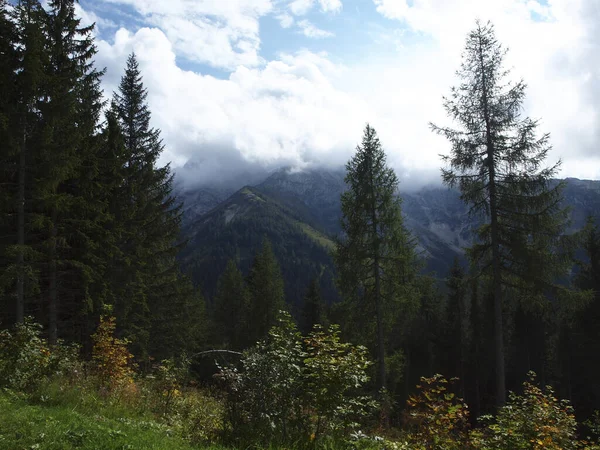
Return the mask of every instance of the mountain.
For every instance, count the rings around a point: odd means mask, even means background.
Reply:
[[[288,298],[296,305],[300,302],[311,278],[320,274],[324,297],[331,301],[336,298],[334,286],[334,270],[329,251],[333,245],[332,239],[340,233],[340,196],[345,187],[343,170],[318,169],[299,171],[281,169],[272,173],[259,183],[238,190],[225,200],[220,200],[227,192],[202,189],[188,192],[184,198],[186,215],[184,234],[190,240],[181,257],[184,268],[190,272],[194,281],[201,284],[208,296],[212,296],[218,278],[229,258],[236,258],[241,269],[246,272],[265,235],[271,240],[286,282]],[[468,214],[468,208],[461,200],[458,192],[441,186],[428,186],[415,191],[401,190],[402,208],[406,226],[418,240],[418,249],[424,260],[424,271],[444,279],[455,258],[464,261],[464,247],[470,245],[477,220]],[[571,232],[581,229],[588,215],[600,216],[600,181],[568,179],[564,193],[565,205],[571,208]]]
[[[332,240],[314,226],[316,220],[302,203],[293,199],[280,200],[270,196],[253,187],[244,187],[207,213],[183,227],[183,232],[189,243],[179,256],[183,267],[195,283],[201,286],[206,296],[210,298],[214,295],[218,278],[222,274],[229,259],[234,259],[243,272],[247,273],[254,256],[259,249],[265,237],[270,240],[275,255],[280,263],[286,286],[286,296],[292,304],[299,304],[311,280],[319,276],[323,293],[330,301],[336,299],[333,268],[330,252],[334,245]]]

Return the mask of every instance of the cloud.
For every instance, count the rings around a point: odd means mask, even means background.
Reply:
[[[247,169],[272,168],[284,165],[305,166],[313,164],[342,165],[347,158],[349,149],[353,148],[369,113],[368,106],[334,87],[329,79],[341,75],[344,69],[330,62],[325,54],[302,51],[292,54],[284,54],[260,68],[239,67],[225,80],[184,70],[176,66],[174,49],[167,36],[159,29],[143,28],[134,33],[121,29],[117,32],[113,43],[99,41],[98,65],[109,67],[103,83],[107,93],[116,89],[128,54],[135,51],[139,61],[144,83],[149,93],[148,100],[152,113],[152,125],[161,129],[166,148],[160,163],[171,161],[175,167],[184,165],[188,160],[205,162],[212,170],[198,172],[205,177],[220,178],[222,171],[241,171],[245,163]]]
[[[301,31],[306,37],[319,39],[322,38],[333,37],[334,33],[324,30],[320,29],[313,24],[305,19],[297,22],[297,24]]]
[[[286,29],[291,27],[294,23],[295,21],[293,17],[289,14],[285,13],[282,13],[275,17],[279,20],[281,27]]]
[[[299,16],[305,15],[318,3],[321,12],[326,13],[337,13],[341,11],[343,6],[341,0],[291,0],[288,7],[292,14]]]
[[[476,1],[456,0],[373,0],[378,12],[389,19],[394,19],[414,33],[430,40],[431,44],[418,64],[422,74],[431,69],[440,72],[430,82],[435,91],[445,85],[444,95],[449,93],[449,87],[457,83],[445,69],[446,63],[457,69],[465,37],[477,18],[494,23],[499,41],[509,48],[506,63],[515,78],[524,78],[528,86],[525,112],[535,118],[540,118],[540,132],[550,131],[554,149],[549,156],[550,162],[562,158],[564,162],[562,174],[597,178],[600,174],[597,165],[586,165],[582,162],[592,154],[598,155],[600,88],[600,66],[598,62],[600,35],[600,7],[596,0],[551,0],[547,2],[528,0],[480,0]],[[440,117],[440,123],[447,123],[447,119]]]
[[[144,18],[147,24],[161,29],[167,36],[178,56],[183,56],[192,61],[209,64],[214,67],[234,70],[238,65],[257,66],[263,62],[260,56],[259,19],[273,10],[272,0],[205,0],[201,1],[191,0],[104,0],[117,5],[129,5]]]
[[[554,149],[548,160],[564,159],[562,175],[600,179],[600,117],[599,12],[593,0],[552,0],[547,3],[516,0],[473,1],[445,0],[415,0],[411,2],[375,0],[371,7],[395,22],[398,28],[380,27],[378,44],[362,42],[345,64],[343,56],[297,49],[283,53],[270,60],[263,60],[258,49],[239,50],[224,34],[206,39],[202,53],[206,59],[219,59],[232,67],[225,80],[179,67],[176,60],[184,53],[179,40],[169,31],[168,20],[187,20],[188,1],[173,0],[174,10],[181,11],[161,18],[161,25],[151,25],[133,32],[121,28],[109,39],[98,41],[97,65],[109,68],[102,82],[108,96],[117,87],[128,54],[134,49],[139,59],[153,117],[153,125],[161,129],[166,149],[160,161],[180,168],[189,162],[186,172],[193,182],[236,177],[245,171],[258,172],[282,166],[341,165],[351,156],[367,121],[375,127],[388,154],[388,161],[397,171],[404,188],[439,181],[440,153],[448,153],[449,143],[429,130],[428,123],[449,124],[442,107],[442,98],[456,82],[455,76],[466,33],[472,28],[475,16],[494,19],[499,40],[510,47],[507,63],[516,77],[523,76],[528,84],[526,113],[541,119],[540,132],[550,131]],[[226,15],[221,21],[233,27],[235,14],[251,18],[263,14],[286,14],[298,25],[306,19],[295,20],[287,2],[276,9],[260,0],[251,4],[250,0],[214,1],[213,14],[226,4],[234,11],[193,18],[194,24]],[[118,0],[139,3],[136,9],[159,8],[154,0]],[[229,45],[235,54],[218,53]],[[248,25],[248,35],[260,35]],[[310,1],[310,8],[319,7],[317,1]],[[255,9],[261,1],[264,9]]]

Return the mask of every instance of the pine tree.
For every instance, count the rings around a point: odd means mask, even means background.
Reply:
[[[217,328],[216,333],[227,347],[236,350],[241,350],[248,346],[253,344],[253,342],[248,342],[246,335],[248,325],[249,301],[249,292],[242,274],[233,260],[230,260],[227,264],[225,271],[219,279],[217,287],[217,292],[214,299],[214,323]]]
[[[122,288],[118,290],[115,299],[117,306],[116,311],[121,321],[123,331],[135,344],[134,353],[143,358],[147,356],[154,311],[162,310],[162,303],[170,301],[171,295],[179,295],[177,288],[181,276],[175,257],[181,245],[178,241],[181,216],[181,207],[172,193],[173,177],[169,166],[157,167],[157,161],[163,149],[159,131],[150,126],[151,113],[146,102],[147,94],[136,57],[133,53],[128,59],[126,69],[113,102],[124,146],[122,177],[123,181],[118,192],[118,200],[112,206],[112,213],[116,218],[121,235],[119,246],[122,253],[119,266],[121,270],[120,280]]]
[[[284,286],[280,268],[269,241],[265,238],[261,249],[256,256],[250,269],[247,279],[247,283],[250,296],[250,301],[248,319],[248,338],[252,344],[265,337],[269,331],[276,323],[278,312],[286,309]]]
[[[490,274],[493,289],[494,321],[494,349],[496,369],[496,401],[498,406],[505,403],[505,363],[503,309],[506,288],[515,288],[537,298],[544,295],[544,289],[553,284],[555,277],[565,266],[564,254],[553,250],[558,247],[567,217],[565,210],[560,207],[563,183],[552,186],[550,181],[561,163],[546,168],[542,167],[549,149],[549,134],[536,138],[537,122],[520,116],[526,88],[524,81],[511,82],[503,65],[505,52],[497,40],[491,23],[484,26],[477,22],[476,28],[468,35],[461,69],[456,73],[463,82],[452,90],[451,98],[445,100],[444,106],[449,116],[461,126],[457,129],[444,128],[432,125],[432,129],[447,138],[452,145],[451,155],[443,158],[448,167],[442,170],[443,182],[450,186],[459,188],[464,201],[471,205],[471,212],[484,215],[485,223],[478,231],[479,242],[470,249],[472,260],[483,262],[484,271]]]
[[[49,10],[46,16],[46,28],[48,36],[47,100],[40,109],[44,120],[42,155],[38,163],[48,176],[38,181],[35,195],[45,215],[45,228],[42,232],[45,263],[42,267],[48,287],[46,291],[47,299],[48,332],[50,341],[56,341],[59,335],[59,326],[67,321],[70,329],[78,328],[91,300],[89,288],[93,279],[100,276],[99,267],[101,263],[93,256],[94,248],[102,243],[93,235],[102,229],[98,219],[102,214],[103,205],[95,201],[95,194],[102,190],[92,181],[96,174],[96,159],[98,122],[102,104],[99,84],[102,73],[94,68],[93,58],[96,52],[93,36],[93,26],[81,27],[77,17],[73,0],[54,0],[49,2]]]
[[[414,243],[404,227],[401,213],[400,200],[397,196],[398,180],[394,172],[386,163],[386,156],[374,129],[367,125],[364,131],[362,143],[346,166],[347,174],[345,180],[349,188],[341,197],[343,239],[338,240],[334,256],[339,275],[339,287],[346,301],[361,304],[350,308],[365,318],[375,318],[377,358],[378,362],[377,383],[379,389],[386,387],[385,346],[385,318],[393,316],[384,314],[391,304],[399,302],[402,290],[414,275],[415,267]]]
[[[15,279],[22,276],[22,251],[17,250],[18,256],[11,255],[11,250],[18,244],[16,234],[17,227],[15,209],[22,207],[18,205],[17,192],[19,165],[19,147],[14,129],[16,124],[17,111],[16,106],[19,101],[19,93],[16,87],[17,70],[19,66],[19,55],[17,50],[18,36],[18,31],[5,0],[0,0],[0,59],[1,63],[0,68],[0,140],[2,147],[0,154],[0,266],[4,269],[0,277],[0,302],[5,308],[2,312],[4,317],[15,318],[19,322],[23,321],[24,297],[16,292],[20,288],[12,289],[15,285]]]
[[[327,326],[327,322],[325,306],[321,296],[320,287],[318,278],[314,278],[310,284],[304,299],[300,321],[302,325],[300,329],[302,333],[307,334],[313,329],[314,325],[320,325]]]

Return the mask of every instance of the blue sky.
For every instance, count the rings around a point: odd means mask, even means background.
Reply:
[[[563,160],[563,175],[600,179],[600,152],[596,144],[600,135],[600,5],[596,0],[81,0],[78,11],[85,23],[97,22],[98,64],[108,69],[103,85],[108,96],[116,87],[128,52],[136,51],[143,71],[154,122],[161,130],[167,147],[163,159],[178,168],[190,160],[202,162],[199,178],[231,173],[250,167],[340,165],[350,156],[367,121],[375,126],[398,174],[411,185],[439,180],[440,154],[448,152],[448,143],[430,132],[428,122],[447,123],[441,101],[453,84],[466,34],[473,26],[476,18],[493,21],[500,41],[509,48],[506,64],[529,84],[525,113],[541,120],[541,131],[551,133],[554,147],[549,158]]]

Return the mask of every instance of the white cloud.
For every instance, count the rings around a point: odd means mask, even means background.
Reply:
[[[320,11],[324,13],[337,13],[341,11],[343,6],[341,0],[291,0],[288,7],[292,14],[299,16],[306,15],[318,2],[320,9]]]
[[[259,19],[273,10],[272,0],[168,0],[104,0],[113,4],[129,5],[145,18],[147,23],[158,27],[165,32],[178,55],[182,55],[191,60],[209,64],[217,68],[234,69],[239,65],[256,66],[263,62],[259,55],[260,44],[259,31]]]
[[[322,12],[332,12],[336,13],[341,11],[342,9],[342,4],[341,0],[319,0],[320,7]]]
[[[317,39],[322,38],[333,37],[334,33],[324,30],[320,29],[313,24],[305,19],[297,22],[297,24],[303,34],[308,37]]]
[[[283,14],[279,14],[276,18],[280,21],[279,22],[282,28],[289,28],[293,25],[295,20],[294,19],[291,15],[286,13],[281,13]]]
[[[308,13],[312,8],[314,4],[314,0],[293,0],[289,5],[290,12],[295,15],[304,15]]]
[[[117,31],[113,45],[103,41],[99,42],[99,64],[109,67],[104,86],[108,93],[116,88],[128,54],[135,50],[148,92],[148,100],[153,116],[153,125],[161,129],[167,147],[161,162],[173,161],[174,166],[180,166],[190,159],[204,159],[214,166],[217,160],[226,171],[243,161],[274,167],[284,164],[301,165],[309,163],[342,164],[359,138],[362,127],[369,116],[369,107],[361,101],[335,88],[331,80],[339,76],[344,69],[331,63],[325,55],[304,51],[294,54],[283,54],[279,60],[269,62],[264,68],[239,67],[227,80],[220,80],[178,68],[175,63],[175,54],[167,36],[157,29],[144,28],[133,34],[123,29]]]
[[[367,120],[377,129],[390,161],[405,186],[439,180],[440,154],[448,151],[448,142],[430,132],[428,122],[449,123],[442,108],[442,96],[450,93],[466,33],[473,27],[475,16],[494,19],[499,40],[510,47],[507,64],[528,82],[527,113],[542,119],[540,130],[551,132],[554,149],[550,159],[564,158],[563,175],[600,179],[600,161],[597,144],[600,140],[600,46],[600,12],[591,0],[550,0],[547,4],[518,0],[415,0],[410,4],[399,0],[373,0],[380,13],[399,22],[389,40],[397,48],[394,55],[378,52],[385,43],[371,46],[368,53],[356,54],[350,67],[333,62],[327,54],[304,51],[284,54],[258,65],[259,54],[251,40],[248,49],[240,50],[226,32],[210,35],[210,25],[205,31],[198,24],[207,18],[197,14],[190,25],[195,37],[188,42],[202,48],[185,50],[170,28],[185,27],[188,1],[173,0],[174,9],[182,8],[183,13],[161,15],[161,28],[142,28],[134,34],[123,29],[115,34],[114,42],[99,41],[98,64],[109,68],[103,84],[109,93],[116,88],[129,52],[136,51],[148,90],[154,125],[162,129],[166,150],[161,162],[171,161],[178,167],[190,159],[201,160],[212,175],[219,176],[238,167],[274,167],[284,164],[343,164],[353,152]],[[233,67],[230,77],[222,80],[179,68],[175,58],[186,51],[200,52],[205,59],[218,59]],[[234,0],[232,9],[250,21],[245,26],[237,23],[228,12],[228,27],[247,30],[246,38],[256,32],[250,24],[265,10],[277,15],[283,11],[264,8],[260,11],[235,7],[251,0]],[[118,0],[136,2],[140,11],[157,7],[154,0]],[[220,0],[218,8],[231,3]],[[426,35],[427,39],[415,38],[415,34]],[[531,17],[548,17],[537,21]]]

